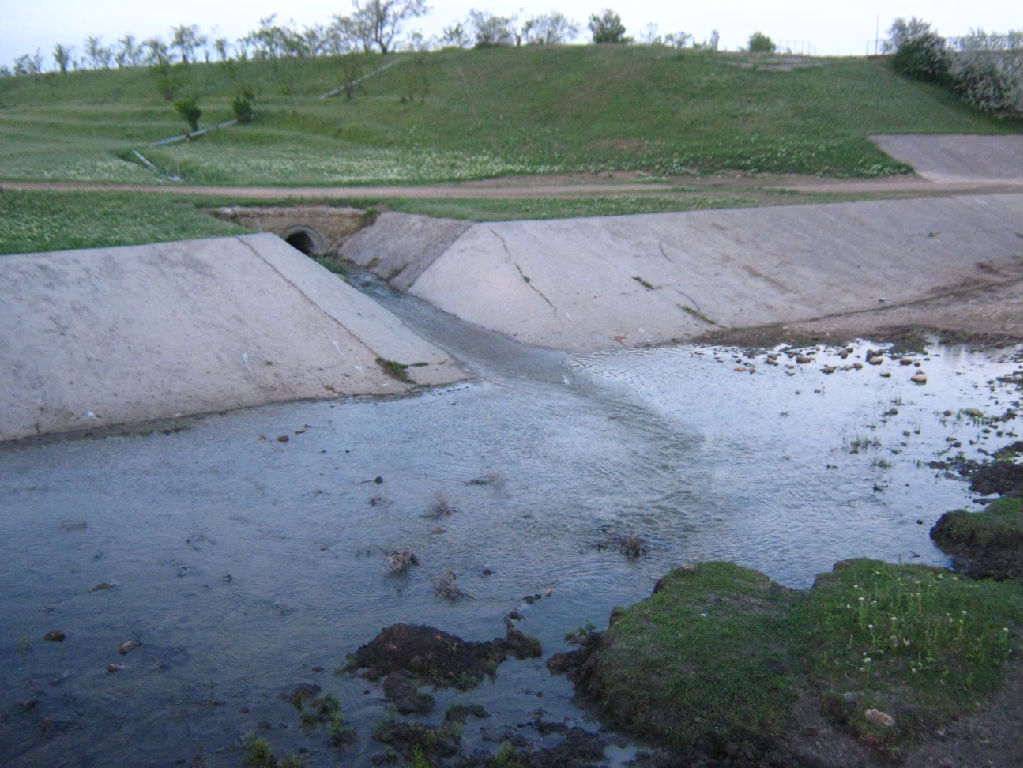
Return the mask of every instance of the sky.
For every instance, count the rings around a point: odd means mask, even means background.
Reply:
[[[872,53],[877,30],[882,39],[894,18],[922,17],[944,36],[966,35],[972,27],[996,33],[1023,28],[1023,5],[1017,0],[822,0],[720,0],[690,4],[655,0],[448,0],[427,0],[432,9],[429,15],[407,22],[404,31],[421,30],[427,38],[440,35],[442,28],[465,18],[471,8],[503,16],[517,16],[520,20],[558,10],[580,26],[579,43],[590,40],[586,23],[590,15],[609,7],[619,13],[630,37],[642,39],[649,23],[656,24],[660,35],[684,31],[702,42],[718,29],[721,49],[736,50],[757,30],[769,36],[783,49],[827,55],[858,55]],[[260,19],[278,13],[278,22],[298,29],[316,24],[328,24],[335,14],[351,14],[352,3],[339,0],[179,0],[157,4],[141,0],[0,0],[0,63],[11,67],[14,59],[23,54],[42,53],[45,69],[53,69],[52,51],[57,43],[72,47],[75,58],[84,54],[86,36],[99,35],[104,45],[112,47],[127,33],[139,40],[157,36],[169,41],[172,26],[197,24],[203,34],[235,40],[258,27]]]

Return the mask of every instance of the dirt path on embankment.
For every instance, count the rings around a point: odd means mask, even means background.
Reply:
[[[740,173],[724,175],[671,177],[646,177],[636,172],[616,172],[612,174],[582,174],[516,177],[425,185],[289,187],[283,186],[206,186],[182,184],[95,184],[75,182],[0,182],[0,189],[74,191],[120,191],[225,197],[260,200],[273,199],[300,199],[333,200],[415,198],[522,199],[543,198],[669,196],[704,195],[718,191],[733,193],[775,195],[780,191],[857,195],[867,197],[1000,193],[1021,191],[1023,180],[975,178],[935,181],[913,174],[871,179],[840,179],[797,175]]]

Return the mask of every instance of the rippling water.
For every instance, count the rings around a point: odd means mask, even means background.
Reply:
[[[373,724],[389,712],[378,686],[332,671],[384,626],[400,621],[429,624],[472,640],[503,635],[502,616],[522,609],[521,629],[541,638],[546,656],[565,648],[564,634],[590,621],[602,628],[611,607],[644,598],[661,575],[686,560],[729,559],[761,570],[786,585],[806,588],[838,559],[863,556],[943,565],[946,558],[929,543],[928,529],[944,511],[973,504],[967,485],[926,466],[943,451],[979,456],[1017,438],[1018,421],[986,426],[963,410],[1000,414],[1019,405],[1019,389],[994,380],[1019,370],[1017,360],[943,346],[916,360],[929,376],[926,386],[915,386],[899,361],[825,374],[821,367],[862,361],[866,344],[842,361],[833,350],[818,350],[813,363],[797,365],[782,354],[776,367],[729,350],[681,346],[574,356],[528,349],[464,326],[409,299],[386,299],[393,308],[468,362],[475,380],[405,398],[287,404],[195,419],[185,431],[0,447],[0,587],[4,592],[0,642],[0,761],[5,765],[242,765],[239,743],[247,734],[265,735],[279,755],[298,750],[308,766],[365,765],[382,747],[368,738]],[[482,703],[491,713],[484,730],[516,725],[539,717],[597,727],[571,700],[570,685],[548,674],[542,659],[503,664],[495,680],[467,693],[438,692],[437,721],[450,701]],[[332,751],[323,732],[302,731],[293,707],[279,696],[306,681],[336,693],[359,741],[344,754]],[[613,536],[634,533],[648,545],[647,555],[634,561],[603,545]],[[450,568],[469,598],[453,603],[435,597],[433,580]],[[389,573],[383,555],[407,547],[420,563],[400,578]],[[478,722],[470,721],[465,731],[466,753],[484,744]],[[42,640],[51,629],[67,632],[63,643]],[[126,639],[142,643],[125,656],[117,651]]]

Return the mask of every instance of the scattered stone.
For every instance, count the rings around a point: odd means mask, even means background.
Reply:
[[[56,642],[63,642],[66,638],[66,633],[61,630],[53,630],[45,634],[43,638],[45,641]]]
[[[902,357],[900,360],[900,364],[904,366],[908,366],[914,364],[914,359],[907,357]]]
[[[807,364],[813,362],[813,358],[806,355],[801,354],[797,355],[795,359],[797,363],[802,364]]]
[[[889,728],[893,727],[895,723],[894,718],[890,715],[877,709],[871,708],[864,711],[864,718],[869,722],[882,727]]]
[[[885,358],[881,355],[875,355],[867,358],[867,362],[871,365],[881,365]]]
[[[926,384],[927,380],[926,374],[921,370],[912,376],[910,380],[915,383],[919,385]]]
[[[882,371],[879,375],[883,378],[890,378],[892,374],[888,371]]]
[[[392,573],[396,575],[400,575],[406,571],[413,565],[418,565],[418,561],[415,554],[410,550],[394,550],[387,554],[386,560],[389,568]]]
[[[138,647],[139,643],[133,640],[129,640],[124,642],[119,645],[118,650],[121,655],[125,655],[127,654],[137,647]]]
[[[122,667],[117,664],[111,663],[107,665],[106,669],[108,673],[116,673],[121,671]]]
[[[824,374],[829,375],[834,373],[836,369],[834,366],[827,365],[823,367],[822,366],[821,370]]]
[[[383,483],[384,481],[382,477],[382,476],[377,475],[374,479],[374,483],[379,485]]]
[[[288,435],[280,435],[276,438],[277,442],[284,443],[285,443],[289,442],[289,438],[290,439]]]
[[[447,570],[435,580],[435,594],[444,599],[453,601],[458,600],[464,597],[470,597],[459,588],[455,582],[456,578],[456,574],[450,570]]]

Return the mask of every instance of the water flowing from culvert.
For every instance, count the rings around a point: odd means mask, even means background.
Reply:
[[[402,399],[361,399],[280,405],[195,419],[181,432],[0,447],[0,533],[4,608],[0,631],[0,762],[6,765],[241,766],[240,742],[250,733],[265,737],[279,756],[295,751],[311,766],[364,765],[384,748],[369,737],[390,706],[376,685],[332,671],[383,627],[396,622],[424,623],[475,641],[502,636],[507,612],[522,611],[521,628],[543,641],[544,659],[503,663],[494,680],[468,692],[439,691],[430,722],[439,722],[449,702],[482,703],[492,717],[466,723],[463,753],[488,749],[517,734],[537,743],[558,738],[521,725],[539,720],[598,727],[572,700],[569,683],[548,673],[543,660],[566,647],[564,635],[590,621],[602,629],[611,608],[644,598],[661,575],[686,560],[726,559],[759,569],[788,586],[807,587],[839,558],[862,557],[944,564],[927,531],[943,511],[973,503],[967,485],[926,466],[941,453],[990,451],[1015,439],[1016,422],[985,425],[978,416],[1018,408],[1019,389],[991,382],[1020,368],[1016,361],[945,346],[917,359],[929,376],[925,387],[908,382],[912,366],[841,368],[864,358],[865,344],[843,361],[834,350],[818,350],[812,364],[797,365],[782,354],[776,367],[726,350],[684,346],[575,355],[530,349],[459,322],[408,297],[380,296],[411,325],[467,362],[476,379]],[[330,747],[324,730],[303,730],[286,693],[304,682],[336,694],[359,739],[344,753]],[[633,561],[605,544],[615,536],[635,533],[647,544],[647,555]],[[468,598],[453,603],[434,596],[434,581],[449,569]],[[413,549],[419,563],[401,577],[388,573],[386,551]],[[63,643],[42,640],[51,629],[67,632]],[[126,639],[142,644],[124,656],[117,649]]]

